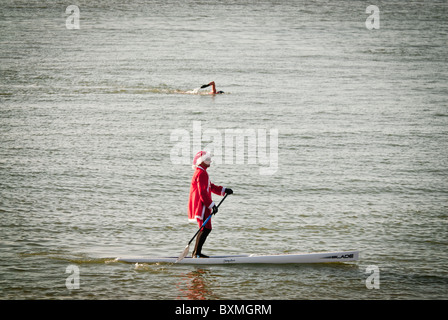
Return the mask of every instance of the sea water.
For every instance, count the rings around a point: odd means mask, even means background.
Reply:
[[[249,1],[10,1],[3,1],[0,8],[0,247],[0,299],[446,299],[448,285],[447,252],[448,202],[447,1]],[[340,264],[261,266],[239,265],[207,266],[125,264],[114,261],[117,256],[178,256],[198,228],[186,220],[194,152],[213,146],[214,159],[209,171],[212,183],[234,189],[234,193],[222,203],[203,251],[211,255],[257,254],[348,250],[360,250],[359,262]],[[212,81],[226,94],[212,96],[197,88]],[[229,131],[237,138],[225,140]]]

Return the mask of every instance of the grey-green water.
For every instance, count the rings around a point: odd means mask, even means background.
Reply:
[[[0,10],[0,216],[0,299],[446,299],[448,287],[447,249],[448,206],[447,1],[414,2],[402,1],[224,1],[220,2],[178,1],[3,1]],[[195,125],[201,128],[203,147],[209,143],[206,133],[220,133],[222,140],[222,154],[209,170],[212,182],[233,188],[235,193],[222,204],[203,252],[212,254],[305,252],[360,249],[359,262],[333,265],[260,266],[211,266],[131,265],[114,262],[114,257],[179,255],[196,230],[196,224],[187,224],[187,204],[192,165],[177,163],[172,155],[177,143],[172,139],[176,132],[185,132],[192,143]],[[278,131],[278,164],[269,175],[260,174],[261,158],[225,161],[225,151],[238,151],[224,144],[226,130],[256,131],[266,129],[269,155],[269,133]],[[182,94],[212,80],[227,94],[218,96]],[[366,29],[366,7],[372,3],[380,9],[380,29]],[[65,9],[71,3],[80,9],[79,29],[67,30]],[[79,267],[79,289],[68,290],[66,268]],[[367,266],[379,267],[379,289],[369,289]]]

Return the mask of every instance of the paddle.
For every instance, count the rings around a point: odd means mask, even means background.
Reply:
[[[191,243],[206,224],[211,217],[212,217],[213,213],[205,220],[205,221],[188,243],[184,250],[175,263],[177,263],[184,259],[188,254],[189,250],[189,247]],[[228,195],[229,194],[226,194],[217,206],[218,208]]]
[[[211,85],[209,84],[205,84],[200,87],[201,89],[206,88]]]

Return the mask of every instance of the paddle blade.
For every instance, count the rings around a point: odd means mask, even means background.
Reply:
[[[189,252],[189,243],[185,248],[182,253],[176,261],[175,263],[177,263],[184,259],[188,254]]]
[[[201,86],[201,89],[206,88],[211,85],[209,84],[205,84]]]

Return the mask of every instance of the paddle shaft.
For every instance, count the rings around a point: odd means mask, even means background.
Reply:
[[[188,244],[188,247],[197,235],[202,229],[206,224],[211,217],[212,217],[213,213],[212,214],[211,213],[207,219],[206,219],[202,225],[191,239]],[[228,195],[227,193],[219,203],[217,206],[218,208]]]

